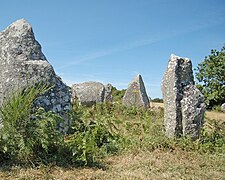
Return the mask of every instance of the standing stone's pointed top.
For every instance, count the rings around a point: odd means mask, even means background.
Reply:
[[[30,24],[23,18],[18,20],[17,20],[10,25],[18,26],[26,24]]]
[[[142,75],[138,74],[137,75],[133,80],[132,82],[136,81],[135,82],[141,81],[139,80],[143,78],[140,76]]]
[[[32,26],[24,19],[20,19],[14,22],[10,25],[7,27],[5,31],[9,31],[10,33],[10,35],[15,36],[20,36],[22,34],[31,33],[33,34]]]
[[[4,51],[8,56],[13,56],[13,58],[8,58],[8,61],[17,62],[15,61],[19,62],[31,60],[45,60],[46,62],[46,58],[44,55],[41,50],[41,45],[36,41],[35,36],[33,32],[32,27],[26,20],[22,19],[16,21],[7,27],[4,31],[0,33],[0,46]]]
[[[146,92],[145,88],[144,83],[140,74],[138,74],[129,85],[127,90],[126,90],[125,94],[123,98],[123,104],[126,106],[130,106],[145,107],[149,107],[149,99]]]
[[[176,60],[181,59],[190,61],[190,59],[185,57],[181,57],[174,54],[171,54],[170,57],[170,62],[172,60]]]
[[[140,78],[142,76],[139,74],[137,74],[137,77]]]
[[[174,54],[171,54],[170,57],[170,59],[177,57],[180,57]]]

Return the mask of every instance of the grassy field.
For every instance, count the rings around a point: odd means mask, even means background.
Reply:
[[[196,146],[197,142],[193,143],[189,141],[180,141],[167,140],[162,134],[163,118],[162,103],[152,103],[154,111],[148,111],[148,113],[137,111],[133,109],[124,111],[126,113],[121,113],[120,110],[116,110],[110,115],[116,119],[119,118],[125,121],[119,128],[120,133],[124,134],[127,140],[124,144],[123,149],[116,154],[107,156],[103,158],[96,164],[89,166],[74,167],[69,165],[59,166],[52,164],[42,165],[35,167],[23,167],[14,165],[10,166],[5,165],[0,168],[0,179],[73,179],[142,179],[225,179],[225,156],[224,151],[209,151],[215,147],[212,147],[206,143],[202,146]],[[214,129],[214,125],[211,129],[211,120],[216,119],[220,124],[224,124],[225,120],[225,113],[210,112],[206,112],[206,126],[212,130]],[[96,113],[96,109],[90,109],[89,108],[84,117],[90,117],[87,112],[91,112],[91,117],[93,118],[97,117],[100,118],[104,117]],[[224,128],[218,130],[224,131]],[[103,110],[107,112],[109,110]]]
[[[205,116],[205,117],[209,119],[213,119],[223,121],[225,121],[225,113],[212,111],[206,111]],[[156,108],[160,108],[158,107],[162,108],[164,107],[163,103],[159,103],[151,102],[151,106]]]
[[[117,156],[108,157],[104,161],[104,166],[99,168],[94,167],[90,168],[85,167],[83,168],[64,168],[56,166],[43,166],[36,168],[22,169],[18,167],[14,167],[12,170],[3,172],[2,170],[0,174],[0,179],[60,179],[64,180],[69,179],[78,179],[82,180],[87,179],[113,179],[117,180],[122,179],[159,179],[157,180],[166,179],[216,179],[224,179],[225,175],[225,161],[224,156],[219,157],[214,155],[201,155],[196,153],[179,150],[172,151],[167,152],[159,150],[156,150],[152,152],[146,151],[138,151],[138,150],[130,153]]]

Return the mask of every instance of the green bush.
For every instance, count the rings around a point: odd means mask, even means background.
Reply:
[[[163,99],[159,98],[155,98],[150,100],[153,102],[163,103]]]
[[[212,110],[218,112],[222,112],[221,105],[216,105],[212,107]]]
[[[118,103],[122,102],[122,99],[126,91],[126,89],[119,90],[114,87],[113,86],[112,91],[113,101],[116,102],[120,102]]]
[[[62,118],[52,112],[46,112],[41,108],[34,110],[33,105],[36,99],[48,89],[46,86],[41,85],[37,86],[31,86],[12,95],[10,99],[3,104],[0,109],[0,116],[4,127],[0,131],[0,159],[2,163],[8,159],[12,162],[33,164],[40,163],[46,164],[51,163],[63,166],[78,165],[93,165],[107,156],[125,152],[135,152],[139,150],[152,151],[159,149],[165,151],[172,151],[176,149],[186,151],[193,151],[201,153],[211,153],[224,154],[225,146],[225,124],[212,120],[206,119],[205,126],[198,140],[193,141],[189,138],[185,137],[178,139],[169,139],[164,136],[163,115],[163,111],[155,111],[151,109],[147,109],[134,107],[126,107],[119,103],[111,103],[97,104],[91,107],[82,106],[77,103],[73,104],[73,108],[72,112],[68,114],[71,120],[71,125],[66,135],[60,133],[56,128],[58,122],[62,121]]]
[[[70,150],[72,155],[72,163],[78,163],[81,165],[90,165],[95,162],[96,158],[100,158],[107,154],[114,153],[117,151],[115,142],[119,137],[117,133],[117,126],[118,121],[112,117],[108,110],[106,105],[101,104],[97,104],[96,106],[89,108],[75,104],[73,107],[71,127],[70,126],[69,133],[65,139],[66,139],[65,143]]]
[[[41,83],[37,85],[31,85],[24,89],[19,89],[8,98],[0,108],[0,118],[2,122],[3,127],[0,131],[0,153],[3,159],[8,159],[14,162],[33,163],[37,160],[44,160],[48,153],[58,146],[60,143],[60,139],[62,139],[62,135],[56,130],[57,119],[60,120],[60,117],[55,114],[51,112],[45,112],[41,107],[37,110],[34,109],[34,103],[37,98],[45,93],[49,88],[49,87]]]

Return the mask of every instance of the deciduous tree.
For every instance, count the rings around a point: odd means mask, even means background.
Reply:
[[[212,50],[211,49],[211,54],[205,57],[204,61],[197,65],[196,77],[198,81],[197,87],[198,87],[203,94],[208,108],[211,108],[216,105],[220,105],[225,102],[225,44],[221,50],[222,51]]]

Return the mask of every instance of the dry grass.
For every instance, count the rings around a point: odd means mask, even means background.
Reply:
[[[225,121],[225,113],[219,112],[210,111],[206,111],[206,115],[205,113],[206,118],[211,119],[219,120],[224,121]]]
[[[223,154],[218,155],[208,154],[201,154],[193,151],[189,152],[178,149],[171,151],[164,150],[145,151],[137,148],[132,150],[128,153],[106,158],[102,163],[102,168],[95,167],[91,168],[86,167],[78,168],[73,167],[69,168],[47,165],[49,166],[42,166],[35,168],[28,168],[14,167],[10,169],[0,169],[0,179],[7,179],[11,180],[18,179],[49,179],[70,180],[76,179],[80,180],[93,179],[110,179],[114,180],[127,179],[153,179],[157,180],[166,179],[170,180],[181,179],[225,179],[225,155]],[[210,112],[206,112],[207,119],[225,120],[225,113]],[[159,108],[163,108],[163,103],[151,103],[152,107]]]
[[[34,169],[28,169],[14,168],[10,171],[3,172],[2,170],[0,173],[0,179],[61,179],[59,180],[74,179],[113,179],[117,180],[122,179],[187,179],[224,179],[225,175],[225,158],[221,156],[222,157],[211,155],[202,155],[192,152],[181,151],[176,150],[172,152],[168,152],[156,150],[152,152],[147,151],[147,152],[140,151],[135,153],[126,154],[118,156],[110,157],[105,160],[105,168],[100,169],[98,168],[64,168],[52,166],[45,167],[41,167]]]
[[[150,103],[150,107],[156,108],[161,107],[159,108],[164,108],[164,104],[163,103],[151,102]]]
[[[212,111],[206,111],[205,116],[207,118],[212,120],[212,119],[225,121],[225,113]],[[164,108],[164,104],[162,103],[151,102],[151,107],[156,108]]]

